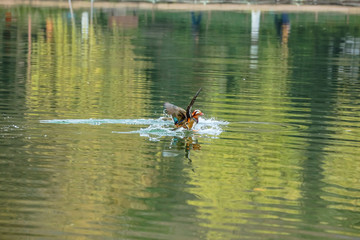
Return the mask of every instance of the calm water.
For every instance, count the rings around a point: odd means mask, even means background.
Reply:
[[[24,7],[0,7],[0,239],[285,239],[360,239],[360,16],[328,13],[220,12],[172,12],[130,9],[76,9],[38,8]],[[166,100],[185,108],[199,87],[204,88],[194,105],[206,114],[197,127],[199,132],[173,131],[171,122],[161,120],[163,113],[162,105]]]

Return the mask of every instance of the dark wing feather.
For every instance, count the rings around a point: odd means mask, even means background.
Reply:
[[[201,92],[202,88],[200,88],[197,92],[188,106],[186,110],[186,116],[187,118],[191,118],[191,109],[196,99],[200,92]]]
[[[164,107],[169,115],[171,115],[175,123],[176,124],[180,123],[187,119],[186,115],[186,111],[182,108],[167,102],[164,105]]]

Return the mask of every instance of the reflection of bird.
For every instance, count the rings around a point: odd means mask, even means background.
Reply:
[[[190,157],[190,151],[192,150],[196,151],[201,150],[201,145],[199,144],[197,139],[193,139],[192,137],[188,137],[182,138],[174,137],[171,142],[172,147],[174,147],[178,150],[186,149],[185,150],[185,157],[190,161],[188,162],[192,162],[191,158]]]
[[[179,107],[167,102],[163,105],[169,115],[171,115],[177,128],[182,127],[190,130],[191,129],[193,128],[194,124],[198,123],[198,118],[203,115],[204,115],[201,111],[196,109],[191,114],[191,108],[195,101],[201,90],[201,88],[200,88],[191,101],[186,110],[182,109],[184,108]]]

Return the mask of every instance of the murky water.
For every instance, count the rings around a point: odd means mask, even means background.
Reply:
[[[305,239],[360,239],[360,16],[331,13],[224,12],[174,12],[128,9],[65,9],[20,6],[0,9],[0,124],[0,239]],[[162,105],[166,100],[185,108],[199,87],[203,88],[194,106],[206,114],[196,127],[197,132],[174,130],[170,121],[165,121]]]

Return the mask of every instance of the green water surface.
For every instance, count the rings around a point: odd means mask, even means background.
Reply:
[[[263,239],[267,240],[326,239],[360,239],[360,16],[337,13],[226,12],[161,11],[131,8],[74,8],[72,13],[67,9],[44,7],[16,6],[9,8],[2,6],[0,13],[0,239]],[[199,124],[199,133],[173,133],[171,123],[161,123],[165,100],[185,108],[199,87],[203,88],[194,106],[206,114]]]

